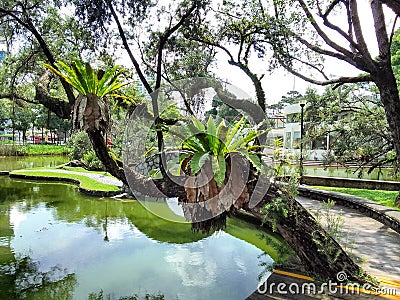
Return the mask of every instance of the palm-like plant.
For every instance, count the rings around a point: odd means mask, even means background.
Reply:
[[[126,70],[119,66],[115,66],[106,71],[99,70],[97,71],[92,68],[89,63],[83,63],[77,59],[73,59],[71,67],[60,61],[55,64],[56,68],[45,63],[44,66],[60,78],[68,83],[80,93],[74,106],[73,117],[74,127],[85,130],[101,130],[104,134],[109,128],[110,118],[107,100],[106,96],[116,91],[125,85],[121,79]]]
[[[249,201],[246,172],[249,168],[249,162],[256,170],[261,171],[261,161],[256,151],[261,147],[254,144],[255,139],[266,132],[255,129],[248,130],[244,116],[233,126],[227,126],[224,121],[217,123],[210,117],[205,125],[195,118],[191,119],[186,125],[180,126],[181,131],[169,131],[180,140],[180,160],[181,170],[191,176],[187,178],[185,183],[186,199],[180,199],[186,219],[192,222],[192,229],[205,232],[225,226],[227,217],[233,209],[245,206]]]
[[[234,154],[238,154],[242,156],[246,159],[259,171],[261,170],[261,162],[257,150],[261,147],[252,144],[256,138],[267,132],[255,129],[245,132],[245,118],[243,117],[232,127],[226,126],[224,119],[217,125],[210,116],[206,126],[197,119],[193,118],[190,123],[183,127],[186,134],[174,134],[182,140],[180,150],[182,151],[181,158],[181,166],[184,171],[189,170],[192,175],[196,175],[206,163],[207,161],[211,161],[212,169],[214,175],[214,179],[218,187],[221,187],[225,180],[227,168],[227,159]],[[190,138],[182,138],[189,133]]]
[[[208,231],[212,228],[217,228],[224,225],[226,215],[234,208],[241,208],[250,200],[246,184],[248,179],[245,175],[249,165],[246,161],[253,165],[256,170],[261,171],[262,165],[258,153],[260,146],[254,145],[255,139],[266,132],[254,129],[248,131],[244,116],[233,127],[226,126],[224,121],[217,123],[210,117],[206,125],[202,124],[198,119],[194,118],[187,124],[182,126],[179,132],[170,132],[180,139],[180,163],[182,171],[191,176],[185,182],[186,199],[181,199],[186,218],[192,221],[196,230]],[[206,203],[195,208],[184,203],[202,203]]]

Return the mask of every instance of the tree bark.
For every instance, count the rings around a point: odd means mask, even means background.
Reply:
[[[397,0],[381,0],[382,2],[383,3],[389,7],[393,12],[399,16],[400,16],[400,2]]]
[[[372,75],[377,86],[380,92],[381,101],[384,107],[387,120],[393,140],[393,145],[397,155],[396,159],[397,163],[397,168],[400,168],[400,102],[399,93],[394,75],[391,66],[386,64],[385,66],[379,68],[377,73]]]
[[[122,162],[115,158],[115,159],[111,157],[105,142],[104,136],[99,129],[95,129],[91,130],[86,131],[91,142],[96,155],[103,164],[108,172],[123,182],[123,183],[128,184],[125,175]]]
[[[35,100],[40,104],[47,108],[54,113],[59,117],[63,119],[70,119],[72,110],[72,107],[70,103],[61,99],[51,96],[48,91],[48,87],[50,83],[52,76],[50,71],[46,70],[41,76],[36,84],[35,91]]]

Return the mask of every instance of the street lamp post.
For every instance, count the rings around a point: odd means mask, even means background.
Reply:
[[[299,169],[300,183],[302,183],[303,173],[303,144],[304,126],[304,109],[305,103],[300,103],[301,110],[301,114],[300,131],[300,154],[299,165],[300,163]]]

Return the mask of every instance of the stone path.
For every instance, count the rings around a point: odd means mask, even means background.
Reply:
[[[121,181],[115,178],[106,175],[82,172],[78,172],[66,170],[58,169],[42,169],[38,170],[23,170],[24,173],[29,172],[37,172],[39,171],[44,172],[61,173],[78,175],[87,177],[102,183],[112,185],[119,187],[120,187],[124,184]],[[21,170],[16,170],[19,171],[23,171]]]
[[[348,251],[355,259],[366,271],[375,276],[382,276],[396,279],[400,279],[400,234],[379,222],[362,214],[356,210],[336,205],[331,208],[331,213],[336,216],[342,214],[344,221],[342,231],[348,237],[347,239],[350,243]],[[297,201],[301,203],[306,208],[315,215],[315,212],[323,206],[320,201],[302,197],[297,197]],[[342,246],[346,243],[345,239],[341,242]]]

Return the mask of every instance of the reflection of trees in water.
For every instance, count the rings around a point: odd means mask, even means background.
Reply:
[[[28,256],[21,258],[0,267],[0,287],[0,299],[14,299],[29,298],[35,295],[36,298],[45,299],[72,299],[74,290],[77,283],[77,281],[74,274],[68,274],[67,270],[57,266],[52,267],[49,271],[46,272],[40,271],[40,264],[34,261]]]

